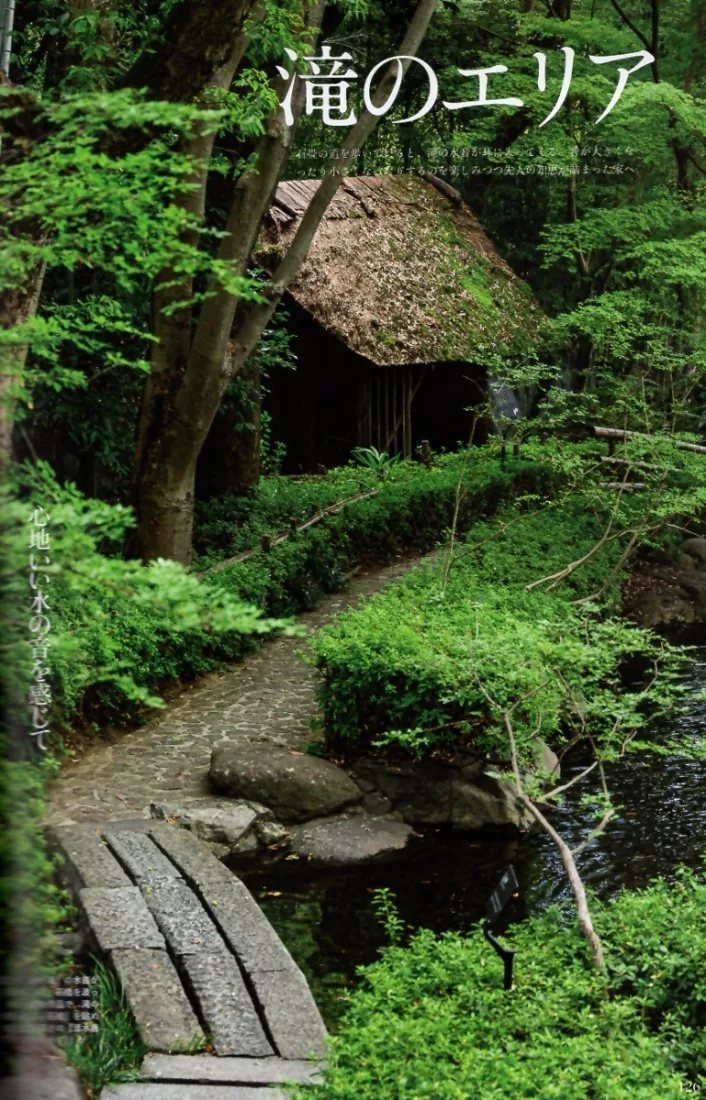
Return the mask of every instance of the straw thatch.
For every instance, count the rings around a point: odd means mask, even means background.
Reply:
[[[397,366],[417,363],[466,362],[496,368],[498,353],[512,356],[528,352],[534,344],[541,314],[528,289],[497,252],[469,207],[422,178],[407,176],[347,177],[331,204],[290,293],[322,325],[354,351],[378,366]],[[271,269],[291,241],[301,217],[318,186],[317,180],[281,182],[256,257],[266,267]]]

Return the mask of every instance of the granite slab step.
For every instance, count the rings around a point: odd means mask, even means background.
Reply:
[[[142,883],[146,904],[174,953],[181,958],[203,952],[227,951],[223,940],[198,897],[182,879],[154,879]]]
[[[150,829],[150,836],[160,848],[176,865],[187,880],[200,889],[210,886],[227,883],[236,878],[230,870],[214,856],[209,847],[189,832],[177,826],[161,822],[156,824],[153,822]]]
[[[200,1007],[201,1015],[212,1038],[213,1045],[218,1055],[256,1057],[271,1055],[275,1053],[265,1033],[256,1008],[246,987],[237,962],[230,954],[218,952],[214,954],[204,953],[190,955],[182,960],[187,980]]]
[[[86,888],[118,888],[132,886],[131,881],[100,835],[100,831],[94,826],[78,826],[51,827],[46,831],[51,848],[59,853],[63,859],[62,874],[75,894],[80,890]]]
[[[186,1048],[193,1040],[205,1038],[202,1029],[167,952],[163,950],[129,949],[110,952],[110,961],[122,980],[128,1002],[143,1039],[151,1051],[167,1052]]]
[[[113,950],[135,948],[156,949],[165,947],[165,942],[152,916],[138,887],[109,888],[93,887],[79,890],[79,902],[87,918],[91,933],[97,942],[100,950],[106,953]]]
[[[131,1083],[111,1086],[102,1090],[99,1100],[289,1100],[281,1089],[265,1087],[253,1087],[233,1085],[212,1085],[157,1083]]]
[[[229,883],[215,884],[203,890],[203,898],[206,907],[231,949],[237,956],[247,972],[254,968],[263,970],[293,971],[298,969],[291,955],[247,887],[238,878]]]
[[[256,999],[262,1010],[270,1034],[280,1056],[290,1059],[305,1059],[311,1055],[323,1053],[326,1048],[327,1030],[302,971],[297,968],[293,970],[279,971],[252,969],[248,974]]]
[[[310,1061],[286,1059],[278,1057],[245,1058],[241,1057],[216,1057],[209,1055],[180,1055],[148,1054],[142,1063],[141,1074],[150,1081],[166,1081],[188,1083],[217,1083],[243,1085],[262,1085],[293,1081],[304,1084],[318,1083],[321,1079],[321,1073],[316,1063]]]
[[[181,877],[178,869],[164,854],[149,836],[143,833],[126,829],[117,830],[106,828],[104,832],[105,839],[112,850],[133,877],[140,883],[144,880],[165,878],[172,879]]]

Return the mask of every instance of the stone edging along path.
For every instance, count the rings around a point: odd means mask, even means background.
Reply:
[[[98,742],[85,753],[66,764],[49,792],[45,822],[49,825],[94,824],[150,816],[150,803],[182,802],[209,795],[208,772],[212,749],[217,745],[258,739],[300,751],[311,739],[310,721],[317,713],[314,680],[309,669],[295,653],[306,645],[301,637],[281,637],[266,642],[257,653],[188,689],[145,727],[119,736],[113,743]],[[315,609],[299,616],[298,621],[310,632],[325,624],[340,611],[377,592],[419,563],[419,559],[406,557],[386,567],[358,573],[343,590],[321,600]]]

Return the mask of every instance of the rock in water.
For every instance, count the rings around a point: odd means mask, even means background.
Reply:
[[[357,813],[350,816],[345,815],[311,822],[295,829],[294,849],[297,853],[316,862],[334,864],[354,863],[383,858],[405,849],[413,828],[405,823],[388,818],[373,817],[366,814]]]
[[[237,745],[217,747],[211,752],[210,781],[215,790],[230,797],[252,799],[263,803],[272,809],[279,820],[285,823],[296,823],[331,815],[362,800],[362,791],[344,771],[332,763],[310,755],[293,753],[286,749],[263,742],[254,742]]]

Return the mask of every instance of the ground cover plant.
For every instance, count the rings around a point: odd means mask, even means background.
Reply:
[[[606,970],[600,973],[591,966],[584,941],[557,908],[512,928],[503,939],[516,949],[514,989],[504,991],[500,964],[477,926],[469,934],[417,932],[408,944],[386,947],[379,962],[361,970],[362,980],[331,1044],[324,1083],[306,1091],[315,1100],[470,1100],[479,1096],[486,1100],[625,1100],[664,1100],[698,1090],[706,1081],[706,1051],[702,1029],[705,1006],[706,939],[702,919],[706,890],[702,876],[684,870],[671,885],[660,880],[639,892],[625,892],[607,904],[595,905],[595,919],[606,948]]]
[[[100,962],[95,962],[93,972],[95,979],[94,996],[98,1011],[98,1032],[73,1037],[65,1042],[67,1061],[78,1070],[83,1086],[95,1097],[105,1085],[140,1080],[140,1064],[148,1050],[135,1023],[123,989],[117,976]]]
[[[586,500],[577,496],[557,508],[522,505],[502,510],[494,519],[474,524],[456,545],[456,559],[449,571],[444,550],[436,562],[430,563],[319,631],[313,643],[315,661],[323,673],[320,695],[328,744],[348,754],[396,746],[422,756],[445,749],[473,748],[490,759],[506,758],[506,732],[490,719],[489,696],[506,708],[521,701],[514,714],[524,759],[539,738],[557,745],[567,725],[573,727],[578,707],[585,723],[611,724],[621,709],[620,727],[641,726],[642,693],[618,694],[621,665],[629,658],[658,659],[669,652],[656,636],[614,618],[605,619],[595,612],[620,607],[620,583],[627,573],[620,540],[605,543],[558,588],[526,590],[537,578],[560,571],[567,563],[587,555],[600,541],[606,518],[586,510]],[[580,602],[593,595],[613,575],[599,602]]]

